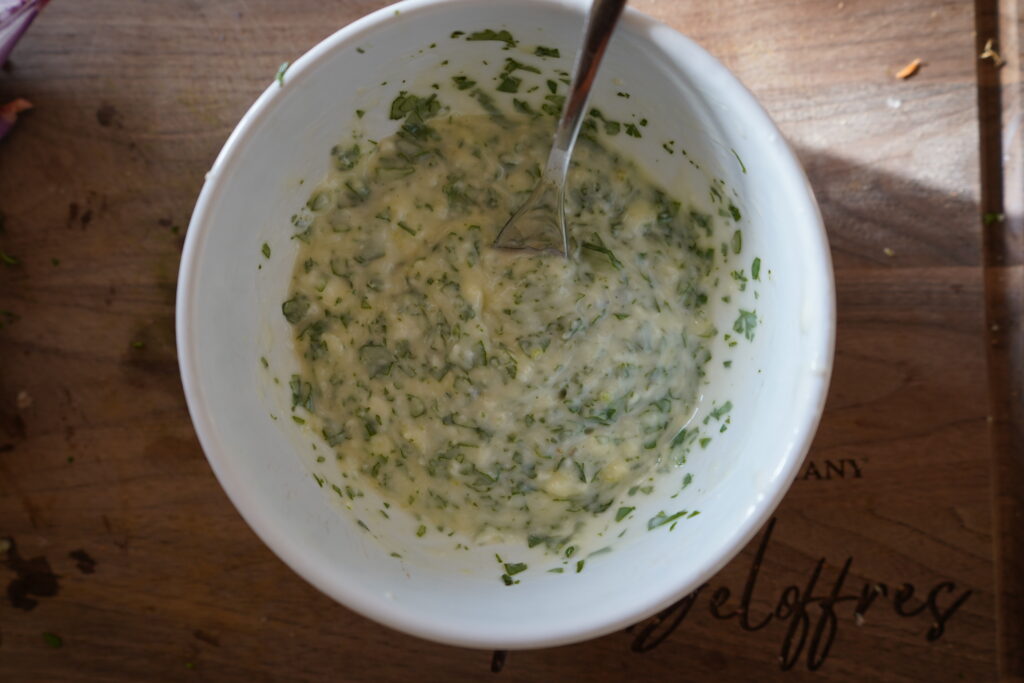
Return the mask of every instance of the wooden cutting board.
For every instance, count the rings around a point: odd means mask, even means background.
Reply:
[[[232,127],[282,63],[382,3],[370,1],[179,0],[56,2],[47,7],[0,76],[0,101],[23,95],[37,106],[0,145],[0,250],[19,261],[0,268],[0,537],[0,680],[467,680],[489,676],[493,658],[505,680],[961,680],[1024,679],[1022,415],[1024,274],[1019,5],[1016,1],[633,0],[632,4],[695,38],[729,66],[758,96],[794,144],[810,176],[828,227],[837,280],[839,318],[835,370],[825,415],[809,458],[775,517],[734,561],[686,601],[630,630],[573,646],[499,656],[429,643],[385,629],[332,602],[288,570],[243,523],[215,481],[196,442],[181,392],[174,349],[173,296],[185,227],[206,171]],[[914,58],[924,61],[918,73],[903,81],[893,75]],[[1007,64],[978,58],[989,37]]]

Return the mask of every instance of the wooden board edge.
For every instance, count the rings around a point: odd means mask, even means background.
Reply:
[[[984,243],[988,367],[993,465],[993,506],[997,608],[997,638],[999,680],[1024,681],[1024,330],[1021,325],[1024,320],[1024,88],[1021,64],[1021,29],[1024,18],[1024,0],[976,0],[976,33],[982,198],[981,219]]]

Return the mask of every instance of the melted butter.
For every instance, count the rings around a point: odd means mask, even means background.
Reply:
[[[284,311],[296,332],[301,371],[291,381],[294,404],[303,407],[345,467],[429,524],[482,541],[523,537],[556,550],[651,471],[683,461],[679,435],[694,411],[713,328],[705,304],[713,252],[706,248],[707,218],[685,212],[637,168],[590,139],[581,140],[573,157],[566,211],[577,246],[570,262],[548,255],[496,250],[490,246],[500,228],[536,182],[551,132],[542,122],[483,117],[435,118],[379,143],[334,148],[336,167],[310,197],[308,213],[295,219],[302,242]]]

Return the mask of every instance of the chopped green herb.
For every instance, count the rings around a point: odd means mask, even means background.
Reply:
[[[647,526],[649,531],[669,523],[687,514],[688,510],[683,510],[668,516],[663,510],[649,520]]]
[[[296,296],[282,304],[282,311],[284,316],[288,322],[294,325],[301,321],[304,317],[309,308],[310,304],[308,300],[303,297]]]
[[[440,109],[440,103],[437,99],[436,94],[432,94],[427,97],[421,97],[402,90],[397,97],[393,100],[389,112],[389,116],[391,120],[406,119],[406,126],[402,129],[414,138],[422,138],[426,136],[423,125],[426,120],[436,115]]]
[[[710,412],[710,416],[716,420],[720,420],[724,416],[730,412],[733,407],[731,401],[727,401],[721,405],[716,407]]]
[[[359,160],[361,156],[361,151],[358,143],[346,148],[337,145],[331,149],[331,155],[334,160],[335,166],[338,170],[348,170],[353,168]],[[318,207],[310,206],[311,209],[318,210],[326,207],[326,201],[323,206]],[[322,193],[316,196],[329,200],[325,193]]]
[[[761,267],[761,259],[758,257],[754,257],[751,267],[751,276],[753,280],[759,280],[760,271]]]
[[[616,121],[608,120],[598,108],[592,108],[589,113],[589,115],[602,122],[605,133],[609,135],[617,135],[621,129],[621,124]]]
[[[669,445],[673,448],[686,444],[696,438],[696,431],[690,430],[683,428],[676,435]]]
[[[736,230],[733,234],[731,241],[731,247],[734,254],[739,254],[742,249],[742,230]]]
[[[505,570],[508,575],[513,576],[524,571],[528,569],[528,565],[524,563],[505,563],[504,566]]]
[[[731,148],[730,150],[736,158],[740,165],[742,173],[745,174],[748,172],[742,160],[736,151],[736,150]]]
[[[626,123],[625,128],[626,134],[632,137],[641,139],[642,135],[638,127],[632,123]]]
[[[537,67],[519,62],[511,58],[506,58],[503,73],[506,74],[510,74],[515,71],[521,70],[533,73],[540,74],[541,70]]]
[[[545,103],[541,105],[541,109],[543,112],[555,117],[559,116],[563,107],[565,99],[563,95],[549,94],[544,96]]]
[[[517,42],[509,31],[505,30],[495,31],[491,29],[487,29],[470,33],[466,39],[468,41],[496,41],[506,43],[506,47],[515,47]]]
[[[261,252],[265,258],[269,259],[271,255],[271,249],[267,242],[262,243]]]
[[[63,639],[59,635],[49,632],[44,632],[41,634],[43,640],[46,645],[57,650],[63,646]]]
[[[617,522],[621,521],[631,513],[636,507],[620,507],[617,511],[615,518]]]
[[[302,406],[311,413],[313,409],[312,394],[312,384],[309,382],[305,382],[297,375],[292,375],[289,382],[289,386],[291,390],[292,407]]]
[[[497,118],[504,116],[502,112],[495,104],[493,99],[490,95],[479,88],[474,88],[470,93],[487,113]]]
[[[522,79],[509,75],[504,75],[501,82],[496,89],[501,92],[512,93],[517,93]]]
[[[426,526],[421,524],[418,528],[416,532],[417,537],[421,537],[424,536],[427,530]]]
[[[537,46],[534,52],[535,55],[539,57],[548,57],[559,58],[560,56],[559,50],[556,48],[552,48],[540,46]]]
[[[593,233],[594,242],[582,242],[580,247],[606,255],[613,266],[616,270],[621,270],[623,265],[610,249],[606,247],[600,237],[597,233]]]
[[[458,75],[451,77],[456,86],[460,90],[465,90],[472,87],[476,85],[476,81],[471,79],[464,75]]]
[[[740,310],[739,315],[733,326],[733,330],[738,333],[742,333],[749,342],[754,339],[754,331],[757,325],[757,317],[755,311],[750,311]]]
[[[328,445],[333,447],[343,443],[349,439],[349,436],[344,426],[334,428],[326,427],[322,430],[322,434]]]
[[[518,112],[529,115],[535,115],[536,112],[531,108],[528,102],[513,98],[513,106]]]
[[[285,60],[278,68],[275,77],[275,79],[280,87],[283,87],[285,74],[288,69],[291,63]]]

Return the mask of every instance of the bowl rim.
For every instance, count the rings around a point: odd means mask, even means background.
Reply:
[[[234,464],[225,454],[204,391],[198,361],[201,354],[192,324],[197,302],[196,274],[208,232],[213,228],[209,217],[224,191],[221,181],[277,100],[289,92],[272,82],[245,113],[224,144],[206,176],[187,230],[179,269],[175,308],[176,343],[182,384],[190,416],[204,454],[225,493],[250,528],[291,569],[322,592],[353,611],[402,632],[450,645],[484,649],[526,649],[557,646],[598,637],[631,625],[676,602],[708,580],[738,554],[766,522],[786,494],[808,452],[823,412],[833,365],[836,322],[835,286],[826,231],[811,186],[791,147],[755,97],[724,65],[685,35],[627,5],[619,28],[648,37],[656,30],[651,47],[676,64],[684,52],[691,68],[711,73],[735,111],[741,111],[751,129],[772,136],[776,173],[790,176],[806,189],[800,196],[809,229],[802,244],[816,273],[820,304],[815,318],[826,323],[810,334],[807,342],[819,364],[815,368],[801,367],[801,373],[811,375],[811,388],[796,408],[791,447],[780,457],[781,469],[768,493],[752,504],[752,512],[724,536],[716,559],[676,582],[667,582],[658,597],[636,605],[616,617],[583,629],[548,623],[529,629],[512,627],[503,632],[482,633],[407,611],[385,597],[354,589],[303,554],[305,542],[286,535],[276,517],[267,513],[260,501],[238,484]],[[329,35],[292,63],[286,70],[290,81],[311,70],[335,51],[349,47],[384,24],[408,19],[409,14],[460,5],[485,6],[489,0],[405,0],[372,12]],[[564,8],[585,13],[586,0],[528,0],[523,3],[544,9]]]

